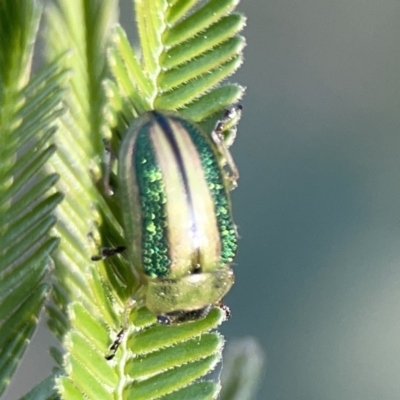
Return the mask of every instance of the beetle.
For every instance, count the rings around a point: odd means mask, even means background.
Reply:
[[[121,208],[126,248],[132,270],[140,284],[139,296],[144,305],[157,316],[159,322],[165,324],[177,323],[205,317],[214,305],[222,307],[229,317],[229,309],[220,302],[234,284],[234,274],[230,266],[237,250],[237,231],[232,216],[229,191],[236,186],[238,171],[224,140],[223,132],[239,119],[242,107],[238,105],[227,110],[210,135],[206,134],[200,127],[175,113],[154,110],[146,112],[134,120],[123,137],[118,154],[118,183],[117,194]],[[101,256],[91,258],[97,260],[124,251],[125,247],[114,249],[103,249]],[[126,328],[122,328],[111,348],[112,354],[106,357],[111,360],[121,341]]]

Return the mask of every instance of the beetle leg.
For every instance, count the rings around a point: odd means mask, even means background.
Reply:
[[[113,359],[116,353],[116,352],[120,345],[125,335],[126,331],[126,329],[124,328],[122,328],[117,335],[116,339],[114,341],[110,347],[109,352],[105,357],[106,361],[107,359],[108,361]]]
[[[122,341],[125,336],[128,326],[128,321],[129,313],[131,312],[132,308],[136,306],[137,302],[133,299],[130,299],[127,303],[125,307],[122,319],[122,327],[120,331],[118,333],[116,338],[112,344],[109,349],[109,353],[105,356],[105,359],[109,361],[109,360],[113,359]]]
[[[101,254],[97,256],[92,256],[91,259],[93,261],[99,261],[104,259],[121,253],[125,251],[127,247],[123,246],[119,246],[115,248],[105,248],[101,249]]]
[[[216,303],[215,306],[222,310],[225,314],[225,320],[228,320],[231,316],[231,312],[229,307],[221,301],[220,301]]]
[[[235,163],[229,150],[224,138],[223,132],[228,129],[232,129],[229,125],[238,121],[240,117],[242,109],[242,105],[236,105],[226,110],[221,120],[217,121],[216,125],[214,129],[211,134],[211,137],[221,150],[222,154],[225,158],[226,163],[229,169],[228,179],[231,183],[231,190],[237,186],[237,181],[239,177],[239,173]]]

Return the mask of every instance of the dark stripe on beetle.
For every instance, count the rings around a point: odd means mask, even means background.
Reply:
[[[193,208],[193,202],[188,182],[188,178],[180,150],[175,138],[174,134],[168,122],[164,116],[160,113],[154,112],[157,121],[160,125],[168,140],[169,144],[170,144],[178,165],[181,173],[184,189],[187,196],[192,216],[194,217]]]
[[[176,160],[178,166],[181,173],[182,181],[187,198],[190,212],[191,216],[192,224],[191,229],[193,233],[197,232],[196,220],[195,215],[193,203],[192,194],[189,185],[188,177],[181,153],[173,131],[165,116],[153,110],[153,114],[160,125],[170,145]],[[196,260],[194,260],[197,268],[198,268],[200,260],[199,248],[195,249],[196,253]],[[180,124],[179,120],[175,121]]]

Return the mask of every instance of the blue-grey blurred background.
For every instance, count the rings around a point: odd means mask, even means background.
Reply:
[[[395,0],[243,0],[238,9],[247,15],[245,63],[233,79],[248,87],[243,103],[244,111],[237,140],[232,149],[241,173],[240,185],[233,195],[235,219],[241,236],[240,247],[235,267],[237,281],[226,300],[234,315],[222,328],[228,340],[247,335],[255,336],[263,346],[268,360],[258,400],[398,400],[400,396],[400,71],[400,2]],[[7,400],[16,399],[50,370],[40,366],[43,350],[51,341],[51,336],[42,331],[36,337]],[[121,15],[126,28],[133,30],[130,2],[126,1]]]

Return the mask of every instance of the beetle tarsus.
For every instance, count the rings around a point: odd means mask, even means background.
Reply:
[[[121,253],[125,251],[127,247],[123,246],[119,246],[115,248],[104,248],[101,250],[101,254],[97,256],[92,256],[91,259],[93,261],[99,261],[104,259]]]
[[[215,304],[219,309],[225,313],[225,320],[228,320],[231,316],[231,311],[229,307],[221,301]]]
[[[242,110],[242,106],[239,104],[235,105],[234,105],[226,110],[221,120],[218,121],[214,129],[214,130],[221,138],[222,136],[222,132],[226,129],[228,124],[233,121],[238,119],[239,121]]]
[[[105,359],[108,360],[108,361],[113,359],[125,335],[126,330],[123,327],[117,335],[116,339],[115,340],[112,344],[109,349],[110,350],[109,354],[105,356]]]
[[[163,325],[170,325],[171,323],[171,318],[169,316],[163,315],[158,315],[157,318],[158,323],[162,324]]]

